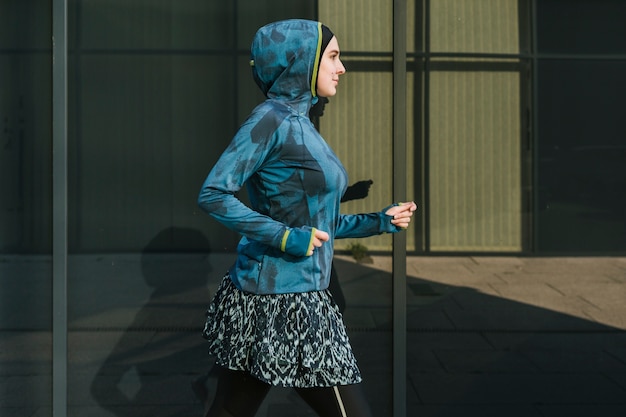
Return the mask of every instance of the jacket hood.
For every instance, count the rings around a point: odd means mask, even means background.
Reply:
[[[266,97],[298,101],[306,99],[307,107],[317,102],[316,92],[317,72],[319,64],[322,35],[322,23],[313,21],[296,19],[271,23],[259,29],[254,37],[251,47],[251,64],[254,79]]]

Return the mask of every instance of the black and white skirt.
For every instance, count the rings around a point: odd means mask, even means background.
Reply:
[[[275,386],[298,387],[321,387],[361,383],[361,376],[346,331],[341,315],[328,290],[303,293],[260,295],[245,293],[236,288],[227,273],[207,310],[207,318],[203,335],[209,342],[208,353],[215,356],[217,365],[234,370],[247,371],[260,380]]]

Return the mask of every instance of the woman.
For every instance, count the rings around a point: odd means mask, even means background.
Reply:
[[[339,205],[348,183],[345,169],[310,121],[309,110],[319,97],[335,96],[339,78],[345,72],[336,38],[322,23],[305,20],[288,20],[269,24],[258,30],[251,46],[251,64],[254,79],[267,98],[245,121],[204,182],[198,201],[201,208],[226,226],[241,234],[236,263],[230,268],[208,309],[204,335],[209,340],[209,350],[221,368],[215,400],[206,416],[253,416],[272,385],[292,387],[320,416],[371,416],[369,409],[360,388],[361,376],[349,343],[341,316],[328,291],[334,239],[362,237],[404,229],[408,226],[416,206],[413,202],[392,205],[378,213],[340,215]],[[251,207],[245,205],[234,196],[246,184]]]

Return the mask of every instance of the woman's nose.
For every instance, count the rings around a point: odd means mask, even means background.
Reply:
[[[336,73],[342,75],[340,74],[344,74],[346,71],[346,69],[341,61],[339,59],[339,63]]]

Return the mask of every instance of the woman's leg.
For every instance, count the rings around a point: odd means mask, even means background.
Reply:
[[[309,388],[296,388],[296,391],[319,416],[328,417],[372,417],[371,410],[359,383],[352,385],[347,385],[331,387]]]
[[[212,405],[206,415],[206,417],[253,417],[257,411],[271,387],[271,386],[255,378],[246,372],[229,370],[222,367],[219,371],[216,394]]]

